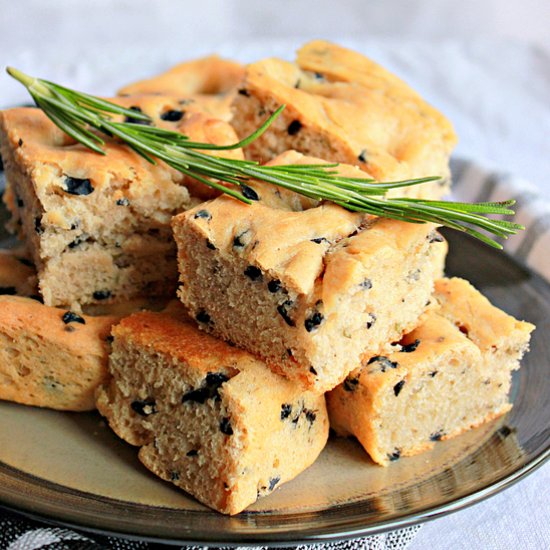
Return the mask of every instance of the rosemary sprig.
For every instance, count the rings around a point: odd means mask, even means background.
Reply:
[[[496,248],[503,247],[480,229],[497,237],[506,238],[525,227],[509,221],[489,218],[486,214],[513,215],[514,211],[509,208],[515,201],[464,203],[405,198],[385,198],[388,190],[415,185],[439,179],[438,177],[427,177],[395,182],[377,182],[373,179],[343,177],[335,170],[339,164],[322,164],[263,166],[256,162],[230,159],[204,153],[203,151],[221,151],[245,147],[263,134],[283,110],[283,105],[266,120],[264,124],[248,137],[234,144],[225,146],[193,142],[186,135],[151,125],[151,119],[146,115],[85,93],[78,92],[49,81],[31,77],[14,68],[7,68],[7,72],[26,87],[38,107],[62,130],[78,142],[100,154],[104,154],[105,141],[91,129],[119,139],[151,163],[161,160],[175,169],[205,184],[248,204],[257,198],[255,191],[247,185],[254,180],[267,182],[319,201],[331,201],[351,211],[362,212],[414,223],[433,222],[467,233]],[[112,115],[124,116],[137,122],[117,122]]]

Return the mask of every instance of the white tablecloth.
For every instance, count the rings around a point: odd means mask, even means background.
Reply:
[[[547,197],[550,193],[550,54],[543,47],[548,44],[549,2],[484,2],[481,21],[470,12],[470,24],[482,30],[473,38],[461,9],[472,10],[472,1],[455,3],[418,0],[405,3],[389,2],[370,8],[378,38],[364,39],[369,27],[369,9],[364,2],[352,1],[340,5],[337,12],[336,3],[279,1],[275,3],[216,1],[180,2],[133,0],[80,2],[64,0],[48,3],[33,1],[11,3],[0,1],[0,66],[10,65],[94,93],[110,94],[120,85],[195,55],[215,51],[246,62],[267,54],[291,57],[293,50],[309,37],[347,36],[340,42],[358,48],[400,75],[453,120],[460,138],[457,154],[497,166],[531,180]],[[426,524],[412,544],[412,550],[529,549],[550,548],[550,465],[546,465],[527,479],[483,503]],[[6,76],[1,79],[0,108],[28,100],[22,88]],[[499,23],[517,39],[512,41],[499,37]],[[437,4],[440,18],[434,23],[430,6]],[[386,16],[390,38],[381,38]],[[538,47],[521,42],[517,38],[538,40]],[[398,39],[394,21],[408,38]],[[258,39],[262,34],[270,37],[269,43]],[[449,37],[459,27],[458,39]],[[344,33],[351,29],[354,37]]]

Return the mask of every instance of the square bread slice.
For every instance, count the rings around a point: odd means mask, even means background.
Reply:
[[[120,318],[142,309],[162,309],[166,304],[158,300],[136,299],[115,304],[103,304],[87,306],[84,314],[43,305],[36,289],[36,273],[21,249],[0,250],[0,399],[30,405],[68,411],[83,411],[95,409],[95,390],[106,378],[111,325]],[[181,308],[181,303],[173,300]],[[169,309],[175,304],[168,304]]]
[[[0,295],[0,399],[23,404],[66,411],[86,411],[95,409],[95,390],[108,378],[107,367],[111,326],[119,320],[118,316],[103,316],[93,317],[43,305],[34,299],[8,295]]]
[[[362,354],[375,355],[415,327],[430,300],[435,274],[441,271],[446,244],[431,224],[413,224],[350,212],[332,203],[319,203],[268,184],[252,183],[248,195],[257,198],[250,206],[225,196],[200,205],[173,218],[173,227],[178,249],[180,284],[179,296],[203,329],[264,359],[274,371],[319,392],[331,390],[359,365]],[[290,151],[275,160],[273,164],[323,162]],[[340,166],[346,174],[359,172],[357,168]]]
[[[76,311],[84,304],[119,302],[140,296],[171,295],[175,290],[177,275],[174,244],[169,222],[173,215],[200,201],[191,197],[187,187],[194,183],[163,163],[152,165],[124,145],[111,141],[106,144],[106,156],[99,155],[78,144],[54,126],[40,110],[31,108],[18,108],[0,112],[0,140],[8,187],[3,198],[12,215],[10,226],[26,244],[38,271],[39,289],[46,305],[70,307]],[[175,120],[163,120],[164,113],[175,112],[176,106],[171,98],[156,96],[118,98],[119,103],[150,115],[156,124],[216,143],[234,143],[237,139],[235,133],[226,122],[211,119],[198,113]],[[229,153],[242,159],[242,151]]]
[[[166,95],[175,97],[181,109],[187,112],[202,112],[214,118],[229,122],[233,116],[231,105],[244,76],[244,67],[238,63],[213,55],[206,57],[181,63],[158,75],[126,85],[117,92],[121,96],[146,94],[155,95]]]
[[[172,315],[146,312],[127,317],[113,329],[114,340],[109,365],[112,380],[98,391],[97,406],[117,435],[131,444],[140,446],[139,458],[149,470],[187,492],[206,505],[226,514],[235,514],[297,475],[313,463],[325,445],[328,437],[328,419],[324,397],[307,392],[272,372],[258,359],[202,332],[195,326],[178,318],[172,310]]]
[[[441,180],[417,186],[394,190],[388,194],[426,198],[439,198],[450,189],[449,156],[456,142],[456,137],[450,122],[401,80],[363,55],[327,42],[316,40],[305,45],[299,50],[295,64],[271,57],[246,66],[245,80],[235,100],[232,124],[241,137],[248,135],[281,105],[287,105],[282,114],[262,136],[247,147],[245,153],[250,158],[264,163],[284,151],[291,149],[326,160],[356,165],[377,180],[393,181],[425,176],[441,176]]]
[[[332,428],[340,435],[354,435],[375,462],[384,466],[401,457],[413,455],[433,447],[436,441],[450,438],[506,413],[512,406],[508,399],[512,371],[519,368],[519,361],[527,349],[533,325],[517,320],[495,307],[466,281],[459,279],[442,279],[436,282],[435,296],[441,304],[441,309],[429,312],[419,327],[404,337],[399,351],[383,356],[372,357],[360,368],[352,372],[341,385],[326,395]]]

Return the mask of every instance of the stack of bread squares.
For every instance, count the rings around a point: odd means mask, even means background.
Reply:
[[[20,240],[23,248],[0,253],[0,399],[66,411],[99,410],[119,437],[140,448],[138,457],[149,470],[221,513],[236,514],[312,465],[327,443],[330,426],[339,436],[355,436],[376,463],[383,465],[418,452],[509,411],[511,372],[517,369],[534,327],[501,312],[466,281],[443,277],[447,244],[433,223],[414,224],[350,211],[330,202],[315,200],[258,180],[248,184],[249,205],[217,192],[161,162],[153,165],[116,139],[107,139],[105,156],[90,151],[62,132],[37,108],[17,108],[0,112],[0,141],[7,182],[4,201],[11,214],[10,229]],[[235,159],[250,159],[271,165],[340,163],[336,169],[344,176],[390,181],[437,175],[439,180],[391,191],[390,195],[439,199],[450,189],[449,157],[456,139],[450,122],[399,79],[359,53],[316,40],[302,47],[295,63],[270,58],[244,66],[214,56],[181,64],[158,76],[125,86],[112,101],[150,117],[154,125],[178,131],[199,142],[229,146],[254,131],[283,103],[286,110],[260,138],[244,148],[216,153]]]

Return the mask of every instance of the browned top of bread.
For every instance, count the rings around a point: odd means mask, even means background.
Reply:
[[[81,315],[85,323],[77,322],[64,322],[63,317],[68,310],[46,306],[33,299],[16,296],[0,296],[0,317],[4,333],[11,333],[18,338],[23,338],[25,333],[33,334],[37,338],[61,343],[65,349],[71,350],[75,357],[98,356],[103,357],[105,353],[105,342],[110,333],[111,326],[120,319],[116,316],[100,316],[96,317]]]
[[[234,95],[244,76],[244,68],[237,63],[215,55],[179,64],[156,76],[127,85],[119,90],[119,95],[151,94],[171,95],[178,98],[183,108],[191,110],[200,109],[207,114],[225,120],[230,120],[231,116],[230,106]]]
[[[133,194],[147,196],[161,192],[164,201],[181,203],[185,204],[189,199],[187,185],[201,197],[206,198],[213,196],[213,192],[161,162],[153,165],[126,146],[106,137],[105,155],[100,155],[77,143],[53,124],[42,111],[32,108],[16,108],[0,112],[0,132],[4,148],[10,148],[18,165],[32,177],[36,193],[41,201],[55,202],[55,197],[62,194],[63,189],[59,188],[60,176],[69,176],[75,178],[90,179],[94,190],[110,186],[114,180],[118,182],[131,181]],[[155,125],[188,135],[191,140],[224,145],[235,143],[239,139],[228,123],[210,117],[200,112],[184,114],[179,121],[168,121],[161,119],[165,113],[179,108],[174,98],[157,96],[136,96],[125,98],[117,98],[113,101],[126,107],[137,107],[152,118]],[[222,157],[243,159],[241,150],[216,152]],[[152,212],[164,208],[164,202],[158,200],[142,207]]]
[[[188,318],[184,312],[173,308],[168,313],[140,312],[125,318],[113,328],[112,336],[120,338],[131,338],[135,345],[154,348],[156,352],[164,354],[189,365],[189,367],[200,372],[217,371],[223,366],[228,367],[257,361],[250,354],[230,346],[226,343],[202,332],[194,324],[188,323]]]
[[[436,281],[434,294],[440,305],[440,313],[454,323],[484,352],[490,352],[498,348],[507,348],[511,346],[525,347],[529,340],[529,335],[536,328],[533,324],[518,320],[496,307],[472,285],[467,280],[456,278],[443,278]]]
[[[301,122],[315,128],[323,134],[344,144],[348,151],[348,158],[358,159],[358,165],[378,180],[429,175],[442,175],[447,173],[447,159],[457,139],[451,124],[442,114],[428,104],[414,91],[394,75],[361,54],[327,42],[318,40],[306,44],[299,50],[296,64],[273,58],[265,59],[247,66],[244,87],[257,93],[267,95],[277,103],[287,105]]]

